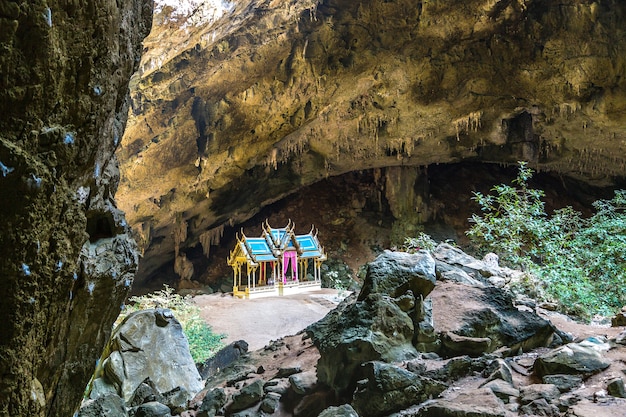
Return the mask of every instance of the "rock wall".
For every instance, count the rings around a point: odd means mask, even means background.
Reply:
[[[71,416],[78,407],[86,385],[130,287],[138,260],[137,249],[123,215],[113,200],[120,177],[114,152],[123,135],[128,111],[128,81],[139,63],[141,42],[149,30],[152,12],[151,1],[30,0],[26,1],[0,0],[0,191],[0,316],[4,319],[0,331],[0,416]]]
[[[533,167],[605,182],[613,176],[625,174],[626,32],[622,23],[626,15],[626,5],[619,1],[566,0],[557,3],[546,0],[398,1],[369,0],[358,2],[345,0],[299,1],[248,0],[234,3],[211,2],[213,13],[203,9],[204,21],[163,10],[154,18],[157,25],[147,41],[141,75],[134,79],[132,116],[119,153],[123,174],[119,197],[145,252],[141,275],[146,276],[174,256],[173,231],[186,221],[189,231],[181,250],[198,244],[200,234],[216,232],[223,224],[239,224],[270,203],[323,178],[360,169],[423,165],[471,160],[505,163],[528,160]]]

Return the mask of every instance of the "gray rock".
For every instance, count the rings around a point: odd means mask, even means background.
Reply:
[[[505,417],[506,411],[503,405],[491,390],[487,388],[480,388],[482,389],[470,390],[460,393],[457,397],[450,399],[437,399],[427,403],[419,412],[418,417]]]
[[[90,391],[89,396],[90,399],[94,399],[111,394],[117,394],[117,389],[114,385],[109,383],[105,378],[97,378],[93,380]]]
[[[484,372],[488,374],[487,381],[492,381],[498,379],[505,381],[510,384],[513,384],[513,380],[511,367],[509,366],[507,362],[501,359],[496,359],[491,362],[485,370]]]
[[[137,387],[147,378],[151,380],[157,392],[164,393],[181,386],[187,396],[185,401],[189,400],[204,387],[189,350],[188,343],[181,326],[170,310],[154,309],[139,311],[131,314],[117,327],[106,349],[112,353],[103,362],[103,369],[95,371],[97,375],[113,380],[112,383],[120,385],[119,394],[126,402],[130,402]]]
[[[182,387],[176,387],[170,391],[163,393],[161,402],[166,405],[171,409],[173,414],[179,414],[183,411],[187,409],[188,402],[190,397],[192,397],[186,389]]]
[[[295,393],[301,395],[305,395],[310,393],[316,388],[317,384],[317,377],[315,371],[307,371],[307,372],[295,374],[289,377],[289,381],[292,388]]]
[[[235,361],[248,351],[248,343],[243,340],[239,340],[229,344],[220,350],[213,356],[200,365],[198,367],[199,372],[202,379],[206,379],[211,375],[226,367]]]
[[[467,354],[474,356],[494,351],[506,345],[512,352],[521,349],[525,351],[548,344],[554,332],[554,328],[550,322],[529,311],[521,311],[515,307],[509,293],[494,287],[474,287],[448,281],[439,283],[430,296],[432,300],[435,329],[442,337],[442,348],[440,353],[444,356],[457,356]],[[437,320],[437,314],[445,314],[446,320]]]
[[[550,417],[558,417],[562,415],[556,405],[549,402],[543,398],[539,398],[527,404],[525,404],[520,407],[520,411],[525,415],[533,416]]]
[[[264,386],[264,392],[268,393],[272,392],[280,395],[284,395],[288,391],[291,386],[290,381],[286,378],[282,378],[280,379],[273,379],[267,382]]]
[[[559,397],[560,393],[559,389],[555,385],[549,384],[534,384],[526,386],[520,388],[520,402],[523,404],[527,404],[539,399],[543,399],[547,401],[547,402],[551,402]]]
[[[448,387],[441,382],[411,372],[393,365],[380,362],[368,362],[362,366],[359,384],[354,394],[352,405],[357,412],[361,415],[375,417],[388,415],[393,412],[398,411],[411,405],[423,402],[430,397],[436,397]]]
[[[581,345],[580,343],[571,343],[560,347],[538,357],[534,364],[534,370],[537,375],[541,377],[546,375],[561,374],[580,374],[586,376],[599,372],[605,369],[610,365],[610,361],[603,358],[598,350],[590,346]]]
[[[233,395],[233,401],[229,408],[229,411],[232,412],[240,411],[248,408],[261,401],[263,397],[263,380],[258,379],[241,389],[239,393]]]
[[[581,386],[583,381],[581,376],[577,375],[557,374],[553,375],[546,375],[542,378],[543,384],[551,384],[557,387],[561,393],[565,393]]]
[[[624,385],[624,381],[620,377],[610,380],[607,384],[607,390],[608,394],[614,397],[626,398],[626,394]]]
[[[78,413],[78,417],[129,417],[123,400],[117,394],[107,394],[95,399],[88,400],[83,403]]]
[[[196,415],[198,417],[215,417],[218,412],[223,408],[227,401],[227,397],[224,390],[221,388],[214,388],[206,393],[204,397]]]
[[[330,407],[321,412],[318,417],[359,417],[358,413],[353,409],[351,405],[345,404],[340,406],[334,407]]]
[[[520,391],[513,386],[512,383],[500,379],[496,379],[487,383],[482,387],[488,388],[499,398],[505,403],[509,403],[512,398],[516,398],[520,396]]]
[[[481,281],[471,276],[466,272],[462,269],[458,267],[450,265],[442,261],[436,260],[436,273],[437,279],[444,281],[453,281],[464,284],[472,286],[484,286],[485,284]]]
[[[409,290],[417,297],[420,295],[424,298],[431,292],[435,285],[436,280],[435,273],[435,262],[428,251],[420,251],[414,254],[386,251],[368,264],[366,276],[360,293],[358,297],[359,301],[365,300],[372,293],[387,295],[394,298],[402,296]]]
[[[452,266],[458,267],[467,273],[474,274],[476,278],[481,276],[487,278],[500,273],[500,268],[492,266],[492,263],[479,260],[465,253],[460,249],[452,246],[446,243],[440,243],[432,252],[433,257],[437,260]]]
[[[154,384],[149,378],[146,378],[136,389],[131,398],[129,402],[129,406],[134,407],[138,406],[147,402],[151,402],[155,401],[163,403],[163,396],[159,393]]]
[[[170,409],[165,405],[158,402],[149,402],[139,406],[135,408],[134,417],[171,417]]]
[[[265,413],[272,414],[278,409],[279,404],[281,396],[276,393],[270,392],[265,395],[262,401],[260,406],[260,410]]]
[[[343,304],[306,329],[321,355],[317,365],[318,380],[338,392],[351,391],[356,383],[354,375],[362,363],[374,360],[381,360],[391,362],[414,358],[419,355],[412,343],[414,327],[411,317],[400,309],[391,297],[372,293],[366,300]]]
[[[296,367],[280,368],[279,368],[275,378],[286,378],[294,374],[296,374],[302,372],[302,370],[300,366],[294,366]]]

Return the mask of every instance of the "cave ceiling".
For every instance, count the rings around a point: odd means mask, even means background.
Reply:
[[[474,0],[452,1],[248,0],[197,8],[190,16],[174,15],[170,9],[157,10],[151,35],[145,41],[141,70],[131,82],[132,110],[119,153],[122,180],[116,196],[144,251],[141,273],[146,277],[187,247],[217,243],[224,226],[240,225],[264,207],[324,178],[358,170],[475,161],[509,164],[524,159],[534,168],[605,184],[626,173],[626,4],[621,1]]]

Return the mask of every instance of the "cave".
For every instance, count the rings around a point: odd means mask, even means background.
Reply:
[[[262,232],[262,225],[267,218],[270,223],[280,224],[295,221],[298,232],[306,232],[314,225],[323,241],[331,263],[345,268],[350,276],[358,279],[359,268],[373,259],[386,248],[401,246],[404,239],[423,231],[438,241],[452,241],[464,248],[472,249],[464,232],[471,226],[470,219],[472,214],[480,212],[480,206],[472,199],[474,191],[488,194],[495,185],[510,184],[517,174],[518,164],[496,164],[469,161],[452,164],[436,164],[408,169],[418,174],[410,176],[415,197],[420,196],[425,217],[411,217],[403,221],[395,216],[390,203],[385,187],[385,168],[355,171],[325,179],[300,189],[265,207],[245,222],[224,228],[223,235],[217,245],[211,247],[208,258],[200,242],[186,250],[186,256],[194,265],[194,280],[216,291],[230,291],[232,273],[226,262],[235,240],[235,235],[242,230],[250,237]],[[546,212],[569,206],[587,216],[593,213],[592,203],[597,200],[611,198],[615,189],[626,187],[626,180],[622,177],[611,178],[611,186],[594,184],[553,172],[534,173],[529,185],[545,192]],[[140,294],[161,288],[163,283],[173,286],[179,285],[179,277],[174,273],[173,260],[151,274],[145,274],[140,267],[132,292]]]
[[[109,212],[92,211],[87,213],[87,231],[90,243],[94,243],[101,239],[106,239],[114,237],[116,234],[113,214]]]

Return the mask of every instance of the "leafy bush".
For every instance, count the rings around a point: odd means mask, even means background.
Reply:
[[[536,295],[551,298],[559,302],[563,311],[587,319],[596,314],[612,314],[626,303],[626,290],[623,285],[626,275],[626,191],[618,190],[612,200],[600,200],[594,203],[596,214],[586,219],[570,207],[557,210],[550,216],[546,212],[542,201],[543,191],[527,188],[533,171],[521,162],[518,175],[513,182],[514,186],[504,185],[495,186],[492,190],[494,194],[486,196],[476,192],[474,198],[481,207],[482,215],[474,214],[471,220],[474,224],[466,233],[481,252],[493,251],[499,254],[501,259],[513,266],[520,266],[535,276],[537,280],[524,284]]]
[[[191,355],[195,363],[201,363],[212,356],[225,345],[221,340],[227,336],[213,333],[211,329],[200,316],[200,310],[193,302],[190,296],[182,296],[174,292],[174,289],[164,283],[164,289],[156,291],[152,293],[141,296],[134,296],[128,299],[130,303],[125,309],[116,322],[117,325],[127,316],[133,312],[146,309],[161,308],[167,308],[173,311],[174,315],[181,324],[184,332],[188,340]]]
[[[437,242],[432,239],[431,236],[423,232],[419,232],[418,237],[406,237],[404,243],[401,248],[404,251],[410,253],[414,253],[422,249],[430,251],[434,250],[437,246]]]

